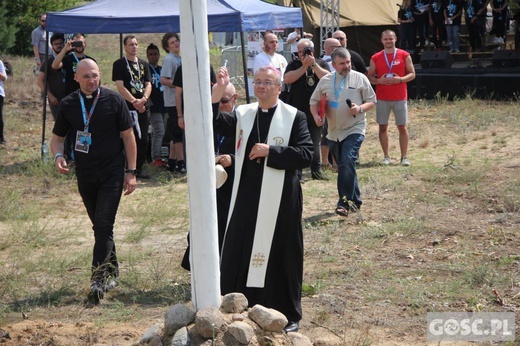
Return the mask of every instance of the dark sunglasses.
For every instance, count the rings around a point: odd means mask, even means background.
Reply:
[[[231,100],[232,99],[222,99],[221,98],[220,103],[225,104],[229,103]]]

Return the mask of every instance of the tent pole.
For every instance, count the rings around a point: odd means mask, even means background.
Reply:
[[[244,34],[242,30],[241,29],[240,34],[241,46],[243,63],[244,79],[245,88],[246,92],[246,101],[249,105],[250,101],[249,86],[247,72],[247,57],[245,49]]]
[[[123,57],[123,34],[121,33],[119,34],[120,48],[120,57]]]
[[[45,143],[46,125],[46,112],[47,90],[47,83],[48,71],[49,67],[47,62],[47,58],[49,55],[49,44],[48,46],[49,39],[48,34],[49,36],[49,32],[46,28],[46,32],[45,36],[46,38],[45,57],[45,75],[44,84],[43,99],[42,104],[43,102],[42,119],[42,128],[41,151],[41,157],[44,161],[46,154],[44,148]],[[44,63],[42,60],[41,63]]]

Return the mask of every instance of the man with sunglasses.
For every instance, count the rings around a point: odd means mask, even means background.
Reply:
[[[47,94],[50,110],[55,121],[56,119],[59,102],[67,95],[65,81],[65,75],[63,69],[56,70],[52,69],[51,65],[56,55],[58,55],[62,50],[64,46],[64,34],[53,34],[50,40],[53,51],[53,54],[45,61],[41,64],[37,80],[37,83],[43,95],[45,84],[45,80],[47,80]],[[46,73],[46,66],[50,66],[47,69],[47,76]]]
[[[360,54],[348,48],[347,49],[347,44],[348,40],[345,33],[341,30],[338,30],[333,33],[332,37],[338,40],[343,48],[346,48],[350,54],[351,58],[352,69],[366,75],[367,71],[368,71],[367,66],[364,61]]]
[[[49,45],[48,51],[51,52],[52,48],[49,44],[49,40],[47,39],[46,28],[46,14],[41,14],[39,21],[40,25],[32,31],[31,36],[31,44],[32,46],[36,64],[39,68],[41,65],[43,61],[44,63],[46,56],[46,46]]]
[[[274,66],[260,67],[254,77],[254,93],[258,102],[239,106],[229,113],[217,110],[230,78],[226,67],[221,67],[217,74],[217,84],[212,95],[215,133],[225,136],[235,136],[235,177],[228,220],[221,253],[221,293],[241,292],[247,297],[249,306],[258,304],[281,311],[287,318],[286,332],[298,331],[298,323],[302,318],[301,300],[303,273],[303,243],[302,220],[303,198],[297,171],[310,165],[313,153],[313,144],[309,133],[305,114],[279,100],[282,87],[282,76]]]
[[[227,174],[225,182],[216,190],[217,212],[219,246],[219,250],[221,249],[227,222],[228,215],[234,178],[234,170],[235,136],[231,135],[225,136],[214,133],[215,163],[221,165]],[[228,113],[234,111],[238,97],[238,94],[233,84],[229,83],[225,89],[223,94],[220,99],[218,106],[219,111]],[[188,246],[182,260],[181,265],[185,270],[190,270],[189,253],[190,255],[189,236],[188,237]],[[211,78],[216,78],[214,74]],[[214,90],[217,85],[213,85]]]

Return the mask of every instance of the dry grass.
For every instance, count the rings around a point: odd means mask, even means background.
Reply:
[[[429,311],[518,311],[520,304],[520,261],[519,250],[520,198],[519,160],[520,140],[517,104],[510,102],[478,101],[468,98],[454,102],[443,100],[411,102],[410,149],[411,168],[378,166],[382,157],[373,114],[369,114],[369,129],[361,151],[361,163],[358,172],[364,203],[361,212],[342,219],[333,213],[336,197],[335,174],[327,171],[328,182],[307,180],[303,186],[304,200],[305,261],[302,333],[320,345],[414,345],[426,343],[425,316]],[[40,105],[28,59],[13,60],[16,74],[8,83],[5,110],[7,146],[0,148],[0,326],[16,339],[6,340],[7,345],[71,345],[132,344],[154,322],[160,323],[167,307],[176,303],[190,301],[190,276],[179,267],[188,226],[187,181],[149,167],[156,179],[142,184],[134,195],[123,198],[116,224],[116,240],[122,268],[122,285],[96,309],[84,309],[83,301],[88,280],[92,241],[90,225],[76,189],[74,177],[56,175],[52,166],[39,160],[41,129]],[[117,36],[89,35],[87,52],[100,62],[106,85],[110,86],[111,63],[117,56]],[[159,43],[159,36],[143,35],[139,39],[142,51],[149,42]],[[391,128],[391,155],[398,157],[396,130]],[[492,292],[495,288],[506,304],[500,305]],[[47,121],[47,139],[53,123]],[[213,64],[218,66],[218,56],[213,56]]]

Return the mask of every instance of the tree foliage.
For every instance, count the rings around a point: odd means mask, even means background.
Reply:
[[[32,53],[31,40],[31,33],[39,24],[39,18],[42,13],[59,11],[73,7],[78,4],[79,0],[0,0],[0,42],[2,50],[6,53],[24,55],[28,55]],[[3,46],[4,42],[7,43],[11,42],[11,45]],[[4,31],[4,27],[12,29]]]
[[[14,24],[10,23],[5,20],[7,12],[6,8],[5,3],[1,2],[0,5],[0,52],[5,52],[9,51],[14,44],[15,40],[15,35],[17,30]]]

